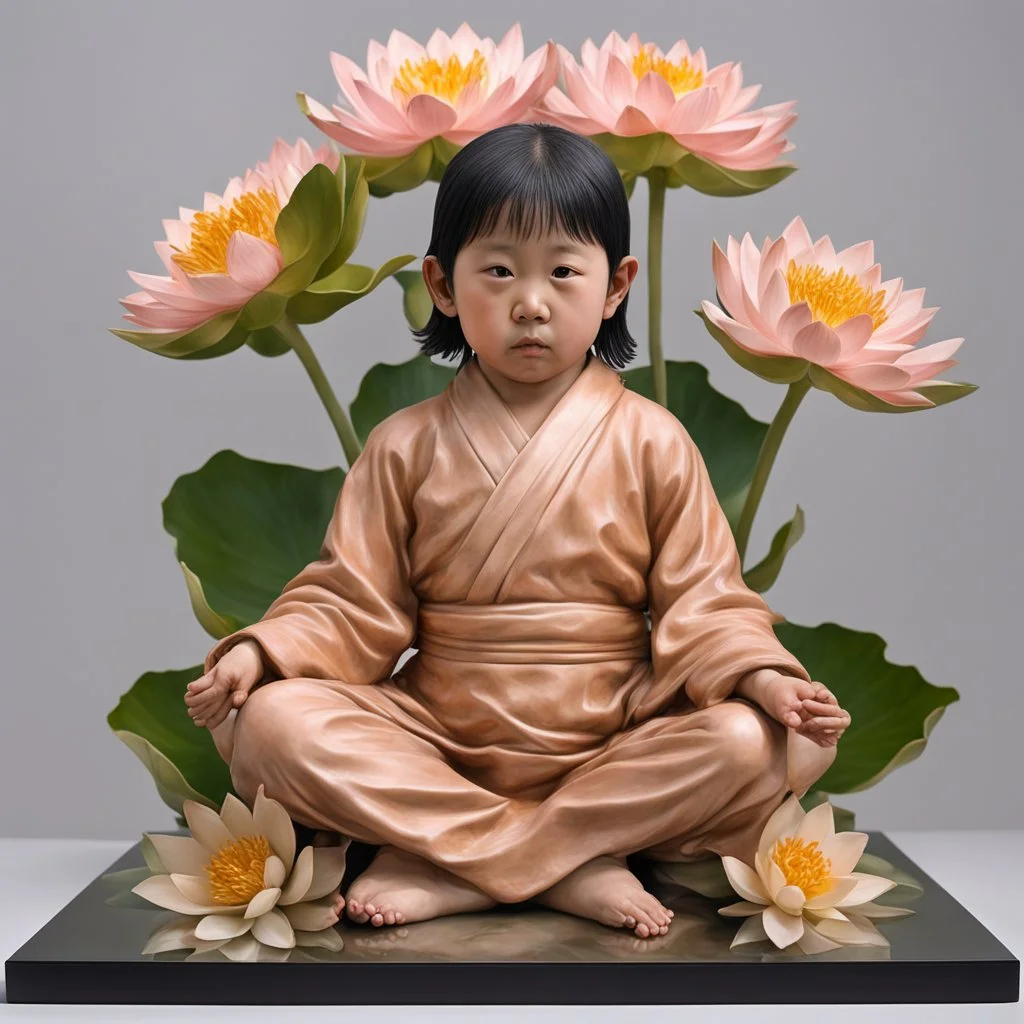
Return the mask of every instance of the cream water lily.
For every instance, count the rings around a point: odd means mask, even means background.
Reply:
[[[337,846],[306,847],[296,856],[295,832],[288,813],[280,803],[266,796],[262,784],[256,795],[252,811],[234,795],[227,793],[220,812],[188,799],[182,808],[192,834],[186,837],[144,833],[165,870],[141,881],[131,890],[156,905],[185,915],[200,916],[190,937],[219,944],[249,934],[259,943],[282,948],[295,947],[297,932],[319,932],[338,921],[336,893],[344,876],[348,839]],[[187,929],[174,937],[183,939]],[[248,949],[251,943],[236,944]]]
[[[730,855],[721,858],[729,883],[744,900],[719,909],[719,915],[746,917],[729,948],[768,938],[780,949],[795,943],[803,953],[812,954],[847,944],[889,945],[888,940],[872,925],[870,918],[905,916],[912,910],[873,903],[874,898],[896,887],[894,880],[853,870],[863,853],[869,836],[859,832],[835,832],[832,806],[826,801],[805,814],[796,796],[792,794],[771,816],[763,829],[753,867]]]

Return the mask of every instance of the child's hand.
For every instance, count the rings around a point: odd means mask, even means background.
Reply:
[[[253,686],[262,678],[265,669],[258,644],[251,640],[244,640],[233,647],[205,674],[198,679],[188,684],[185,699],[189,715],[197,726],[204,726],[212,730],[224,720],[231,709],[241,707]]]
[[[823,684],[774,672],[761,684],[758,701],[766,711],[783,724],[808,737],[821,746],[834,746],[851,722],[851,715],[839,706],[837,699]]]

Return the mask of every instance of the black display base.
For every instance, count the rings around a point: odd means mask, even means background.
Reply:
[[[259,1004],[686,1004],[1014,1002],[1019,998],[1019,961],[984,926],[880,832],[870,832],[867,850],[915,877],[924,889],[913,901],[887,898],[908,889],[894,889],[876,902],[908,903],[915,914],[876,922],[892,947],[850,946],[810,956],[778,950],[767,941],[728,949],[741,920],[717,915],[717,908],[740,898],[713,900],[652,878],[653,862],[630,858],[630,866],[675,915],[669,934],[647,939],[529,902],[388,928],[338,923],[345,947],[339,952],[308,948],[282,962],[235,962],[214,951],[186,961],[189,949],[143,955],[141,951],[154,928],[177,915],[152,907],[127,889],[146,872],[140,843],[124,854],[6,961],[7,1000],[12,1003]],[[344,885],[362,869],[376,848],[353,843]]]

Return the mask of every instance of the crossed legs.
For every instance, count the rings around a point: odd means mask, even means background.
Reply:
[[[613,737],[595,756],[564,776],[548,798],[527,802],[492,792],[459,774],[436,745],[352,696],[353,687],[320,679],[279,680],[253,691],[236,718],[231,767],[233,781],[242,798],[251,801],[260,782],[299,822],[381,846],[376,859],[344,896],[350,919],[384,925],[530,900],[647,935],[664,934],[672,916],[625,866],[627,853],[671,861],[725,852],[749,861],[765,821],[786,795],[786,730],[753,705],[733,699],[703,710],[657,716]]]

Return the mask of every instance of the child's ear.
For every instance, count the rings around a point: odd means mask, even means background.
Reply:
[[[606,299],[606,313],[611,315],[625,296],[639,269],[639,262],[635,257],[627,255],[621,260],[619,265],[612,277]]]
[[[440,264],[436,256],[429,255],[423,258],[422,271],[425,284],[435,306],[445,315],[453,316],[457,314],[454,299]]]

